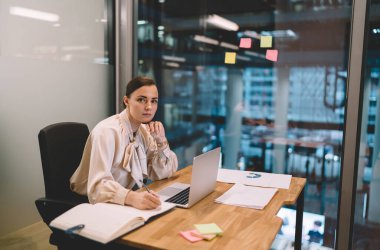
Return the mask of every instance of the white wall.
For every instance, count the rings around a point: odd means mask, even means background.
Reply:
[[[30,0],[26,1],[8,0],[0,0],[0,226],[0,236],[41,220],[34,203],[37,198],[44,196],[44,184],[37,136],[40,129],[52,123],[64,121],[74,121],[87,123],[90,129],[100,120],[110,115],[113,105],[112,95],[111,66],[101,63],[104,61],[105,21],[104,0]],[[46,12],[57,15],[59,20],[52,22],[23,17],[12,14],[12,7],[19,7]]]

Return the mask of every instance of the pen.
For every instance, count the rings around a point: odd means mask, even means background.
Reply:
[[[151,193],[151,191],[147,186],[141,179],[140,181],[144,187],[147,191],[147,192]]]
[[[71,227],[65,230],[65,233],[69,234],[73,234],[74,232],[75,231],[83,229],[85,226],[84,224],[78,224],[78,225]]]
[[[149,193],[156,197],[159,197],[157,194],[153,193],[152,192],[144,182],[140,180],[140,181],[148,193]]]

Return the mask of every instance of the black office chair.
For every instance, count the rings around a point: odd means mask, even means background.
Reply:
[[[69,181],[70,178],[80,163],[86,141],[89,135],[89,130],[86,124],[70,122],[65,122],[50,125],[44,128],[40,131],[38,136],[42,163],[45,187],[45,197],[36,200],[35,203],[40,214],[47,226],[56,217],[73,207],[81,203],[88,202],[87,196],[81,196],[71,191]],[[57,246],[58,250],[84,249],[101,250],[109,250],[136,249],[112,242],[105,245],[85,238],[73,235],[68,235],[63,231],[51,227],[52,233],[49,240],[50,244]]]
[[[80,162],[85,144],[89,134],[89,130],[86,124],[70,122],[63,122],[50,125],[40,130],[38,135],[45,187],[45,197],[37,199],[35,203],[40,214],[44,222],[48,225],[55,218],[69,209],[81,203],[88,202],[87,197],[79,195],[71,191],[69,180],[72,175],[78,166]]]

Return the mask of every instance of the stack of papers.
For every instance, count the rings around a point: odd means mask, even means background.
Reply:
[[[248,186],[240,184],[236,184],[222,195],[215,200],[215,202],[224,204],[251,208],[260,209],[264,209],[265,207],[271,200],[278,190],[277,188],[264,188],[260,187]]]

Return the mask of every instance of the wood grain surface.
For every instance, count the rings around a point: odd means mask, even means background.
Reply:
[[[269,249],[282,224],[282,220],[275,215],[283,205],[294,204],[306,183],[306,179],[300,178],[292,177],[291,184],[289,189],[281,189],[275,195],[268,205],[263,210],[259,210],[215,203],[214,200],[230,188],[232,184],[217,182],[215,191],[189,209],[176,208],[165,214],[151,220],[142,227],[118,239],[118,243],[145,249],[258,249]],[[202,224],[205,223],[216,223],[223,231],[223,235],[210,241],[201,241],[194,243],[190,243],[179,235],[179,232],[194,229],[194,224]],[[158,191],[173,182],[191,183],[191,165],[179,171],[171,178],[159,181],[156,181],[148,186],[153,190]]]

